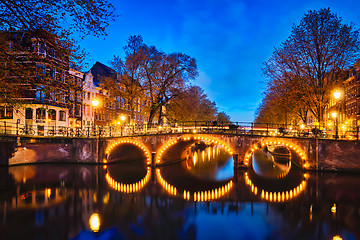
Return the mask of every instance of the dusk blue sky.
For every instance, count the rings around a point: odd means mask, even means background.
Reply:
[[[224,111],[230,115],[232,121],[253,121],[255,111],[261,101],[264,88],[264,78],[262,74],[262,63],[270,57],[275,47],[279,46],[290,34],[293,24],[298,24],[306,12],[329,6],[332,12],[343,18],[343,23],[353,22],[356,28],[360,28],[360,1],[356,0],[300,1],[291,1],[249,0],[245,1],[225,0],[165,0],[161,1],[143,0],[109,0],[115,7],[119,17],[107,28],[108,36],[104,38],[88,37],[78,43],[89,53],[87,60],[89,64],[88,70],[96,61],[109,65],[109,61],[116,55],[124,57],[123,48],[130,35],[141,35],[147,45],[153,45],[167,53],[176,52],[182,52],[196,59],[200,76],[191,83],[200,86],[205,92],[210,100],[216,102],[219,111]]]

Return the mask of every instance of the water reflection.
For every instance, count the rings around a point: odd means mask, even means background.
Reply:
[[[127,193],[131,193],[140,191],[149,180],[150,178],[151,172],[151,168],[149,167],[147,167],[147,171],[145,177],[144,177],[138,181],[131,183],[125,183],[117,181],[108,173],[107,172],[105,176],[106,180],[111,187],[112,188],[118,191]],[[115,176],[118,177],[120,176]]]
[[[206,178],[206,179],[219,181],[231,178],[234,172],[234,161],[232,157],[228,151],[221,145],[213,143],[209,141],[198,141],[190,146],[184,151],[182,155],[182,159],[186,159],[183,164],[184,168],[186,168],[189,173],[200,178]]]
[[[345,239],[360,239],[360,214],[358,201],[360,197],[360,178],[359,174],[305,173],[293,166],[284,178],[264,178],[255,173],[250,167],[248,171],[237,170],[232,178],[220,181],[199,178],[189,172],[179,163],[168,165],[153,171],[154,175],[150,172],[149,180],[136,192],[120,191],[110,185],[106,175],[118,183],[129,184],[138,183],[149,174],[146,164],[134,165],[122,164],[109,164],[107,170],[97,166],[71,165],[40,165],[2,169],[1,179],[13,179],[5,184],[0,180],[1,193],[0,198],[0,215],[1,239],[178,239],[331,239],[336,236]],[[156,176],[158,171],[165,181],[177,189],[176,194],[169,194]],[[228,192],[215,200],[215,190],[227,186]],[[26,181],[22,181],[24,172],[26,176]],[[31,175],[26,175],[30,168]]]
[[[261,146],[253,151],[252,160],[252,167],[255,172],[260,176],[267,178],[282,178],[286,176],[289,172],[291,168],[291,154],[290,150],[286,147],[282,145],[265,145]]]
[[[186,189],[180,189],[183,193],[182,197],[186,200],[201,201],[209,201],[221,198],[231,190],[233,186],[233,182],[234,181],[230,180],[225,185],[216,187],[216,188],[205,190],[202,187],[201,190],[196,191],[192,190],[192,192]],[[170,184],[162,177],[160,169],[156,169],[156,173],[158,181],[165,190],[170,194],[176,196],[178,196],[178,192],[177,187]]]

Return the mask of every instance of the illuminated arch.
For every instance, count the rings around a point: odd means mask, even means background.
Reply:
[[[199,135],[188,135],[182,136],[180,140],[176,139],[172,139],[170,140],[166,143],[161,146],[157,152],[156,159],[156,163],[159,164],[163,155],[166,151],[169,148],[175,144],[182,140],[185,141],[194,140],[194,142],[199,141],[207,141],[224,147],[226,152],[228,152],[232,156],[234,151],[232,149],[226,142],[214,137],[206,135],[202,135],[198,134]]]
[[[282,145],[287,147],[294,151],[298,154],[302,161],[302,167],[306,169],[310,165],[307,163],[307,159],[306,154],[302,149],[301,147],[293,143],[289,142],[285,141],[287,140],[283,140],[275,141],[277,140],[272,141],[268,140],[265,140],[265,141],[260,142],[253,144],[245,154],[244,159],[244,163],[247,167],[249,165],[250,161],[251,158],[255,150],[259,149],[258,144],[260,143],[262,147],[274,144]]]
[[[244,174],[245,182],[249,187],[250,187],[251,191],[254,195],[258,196],[262,199],[265,199],[266,201],[275,202],[284,202],[296,197],[297,196],[305,189],[306,185],[306,181],[304,180],[298,185],[292,189],[284,191],[273,191],[275,192],[268,191],[264,189],[261,189],[254,185],[252,181],[250,179],[247,172]],[[304,175],[305,179],[307,179],[307,175],[305,173]]]
[[[151,175],[151,168],[149,167],[147,167],[147,172],[144,178],[143,178],[139,181],[135,183],[127,184],[122,183],[115,180],[111,177],[109,173],[106,173],[105,177],[107,182],[109,186],[117,191],[127,193],[132,193],[140,191],[146,184],[149,180]]]
[[[130,139],[121,139],[107,146],[105,153],[106,156],[103,162],[106,163],[111,152],[114,148],[122,144],[128,143],[126,144],[132,144],[140,148],[144,153],[146,157],[146,163],[150,165],[151,163],[151,155],[149,149],[142,143],[138,141]]]
[[[192,193],[190,193],[190,191],[184,189],[183,192],[182,197],[186,200],[190,201],[191,200],[199,202],[215,200],[220,198],[226,194],[232,189],[233,185],[233,181],[231,179],[228,183],[222,186],[212,189],[204,191],[196,191]],[[157,179],[160,184],[170,195],[177,196],[181,196],[181,193],[179,193],[176,187],[170,184],[164,180],[161,174],[160,169],[156,169],[156,173]]]

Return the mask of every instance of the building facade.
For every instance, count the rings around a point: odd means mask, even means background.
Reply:
[[[41,135],[52,129],[67,127],[81,117],[81,111],[79,111],[81,103],[81,90],[82,78],[81,73],[70,69],[68,58],[64,53],[59,53],[40,39],[32,36],[26,32],[17,31],[13,32],[1,32],[1,37],[5,39],[8,49],[7,53],[12,59],[1,59],[12,66],[8,69],[8,73],[2,72],[2,80],[5,85],[7,83],[9,88],[13,87],[15,94],[11,96],[16,104],[0,103],[0,121],[7,123],[10,127],[16,125],[17,131],[21,128],[30,129],[34,132]]]

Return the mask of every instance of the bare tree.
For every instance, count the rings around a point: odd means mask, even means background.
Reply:
[[[175,53],[167,54],[158,50],[153,46],[148,46],[144,44],[139,50],[139,53],[143,56],[142,60],[142,71],[144,80],[143,85],[147,92],[147,96],[150,101],[149,124],[152,124],[157,113],[159,117],[157,122],[160,123],[163,107],[167,105],[170,101],[178,96],[185,91],[188,80],[196,78],[198,74],[196,62],[194,58],[192,58],[185,54],[181,53]]]
[[[52,94],[51,89],[45,86],[53,86],[61,84],[55,79],[63,78],[70,67],[76,69],[80,69],[86,53],[77,46],[72,34],[76,34],[82,37],[91,34],[97,36],[106,35],[105,30],[111,20],[115,20],[114,7],[105,0],[82,1],[70,0],[29,0],[25,1],[11,0],[0,0],[0,66],[0,85],[3,90],[0,96],[0,102],[5,102],[12,105],[19,103],[19,96],[33,89],[42,88]],[[51,72],[56,68],[58,78]],[[35,63],[42,63],[40,67]]]
[[[335,14],[331,13],[330,8],[316,11],[309,11],[302,19],[299,25],[294,25],[290,36],[286,41],[281,44],[280,48],[276,49],[271,57],[264,65],[264,72],[268,79],[268,85],[274,85],[281,86],[276,82],[283,81],[282,85],[291,90],[291,95],[293,100],[299,100],[304,107],[305,111],[309,110],[319,122],[320,126],[322,124],[325,110],[330,98],[331,92],[341,79],[339,78],[344,68],[350,66],[359,56],[359,31],[354,29],[353,25],[342,24],[342,19]]]

